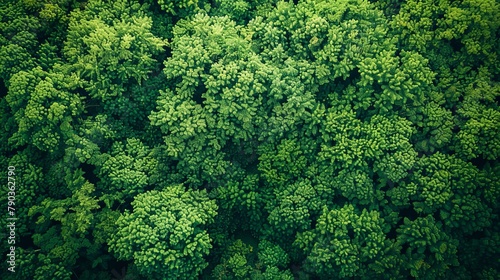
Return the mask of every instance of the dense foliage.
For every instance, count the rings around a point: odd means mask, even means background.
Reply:
[[[15,273],[8,270],[11,264],[2,261],[0,279],[362,279],[500,279],[500,4],[495,0],[408,0],[301,0],[297,1],[163,0],[6,0],[0,2],[0,176],[3,183],[0,200],[5,216],[8,202],[7,176],[16,179]],[[5,257],[13,246],[3,237],[0,250]],[[1,228],[9,229],[5,217]]]

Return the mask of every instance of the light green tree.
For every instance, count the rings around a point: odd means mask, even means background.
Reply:
[[[109,239],[109,250],[122,260],[132,260],[142,276],[151,279],[195,279],[208,264],[204,258],[208,254],[211,247],[211,239],[206,230],[206,226],[212,222],[217,212],[217,206],[214,201],[209,199],[205,191],[186,190],[182,185],[166,187],[163,191],[150,191],[137,195],[132,203],[133,211],[127,211],[116,220],[117,231]]]
[[[54,68],[54,72],[45,72],[39,67],[33,69],[27,72],[23,71],[17,73],[11,78],[8,95],[5,97],[14,114],[14,118],[17,124],[17,130],[9,139],[9,143],[15,147],[29,144],[37,148],[42,151],[52,152],[60,152],[63,147],[63,143],[71,137],[73,133],[73,125],[76,119],[83,111],[82,97],[72,91],[78,87],[79,79],[73,75],[67,76],[63,74],[65,68],[61,67]]]
[[[166,44],[163,40],[154,36],[151,32],[152,20],[144,14],[144,7],[133,1],[121,0],[112,4],[102,1],[89,1],[84,11],[76,11],[72,14],[68,29],[68,35],[63,50],[64,56],[71,66],[70,71],[76,73],[82,80],[82,85],[92,98],[102,101],[107,101],[114,97],[122,96],[131,82],[140,84],[159,66],[154,56],[161,52]]]

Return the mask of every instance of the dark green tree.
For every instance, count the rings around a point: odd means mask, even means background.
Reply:
[[[442,223],[437,221],[430,215],[425,217],[420,217],[412,221],[406,218],[404,219],[404,223],[401,227],[397,229],[398,233],[397,243],[408,248],[404,253],[404,267],[409,270],[411,276],[421,279],[433,279],[436,277],[444,277],[447,271],[455,266],[459,265],[457,255],[458,240],[452,238],[446,232],[442,230]]]
[[[305,251],[306,258],[304,267],[306,271],[323,279],[348,279],[354,277],[365,279],[397,279],[402,270],[398,247],[394,240],[386,238],[387,227],[379,212],[363,210],[358,212],[353,205],[348,204],[341,208],[330,210],[325,207],[314,229],[298,234],[295,244]]]

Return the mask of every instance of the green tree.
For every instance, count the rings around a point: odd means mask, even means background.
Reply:
[[[441,279],[498,279],[500,188],[499,32],[498,1],[448,0],[305,0],[301,1],[157,0],[8,0],[0,2],[0,168],[0,178],[6,178],[8,166],[15,166],[17,216],[17,274],[8,274],[4,261],[0,279],[107,279],[112,278],[185,279]],[[9,252],[9,244],[3,243],[2,253]]]
[[[358,212],[352,204],[348,204],[340,208],[329,210],[325,206],[315,228],[298,234],[295,244],[301,248],[306,256],[305,267],[306,271],[321,278],[333,278],[342,279],[356,277],[364,279],[377,279],[398,278],[401,271],[401,263],[399,257],[397,244],[393,240],[386,238],[387,227],[379,212],[363,210]]]
[[[21,241],[20,237],[25,237],[29,236],[35,227],[33,220],[28,214],[30,208],[41,203],[47,195],[47,188],[44,187],[45,175],[42,168],[36,164],[36,157],[28,149],[16,153],[10,158],[5,158],[5,161],[2,160],[0,165],[3,169],[9,171],[3,173],[1,178],[6,182],[10,182],[14,184],[7,184],[1,191],[2,196],[0,201],[6,205],[8,205],[15,209],[16,227],[16,234],[18,238],[17,242]],[[12,205],[8,204],[9,197],[14,204]],[[7,168],[11,166],[15,168],[12,170]],[[2,225],[6,226],[7,219]],[[12,178],[8,181],[7,176]],[[12,191],[9,187],[13,187]]]
[[[64,56],[71,66],[71,71],[77,73],[77,76],[82,78],[82,85],[92,98],[102,101],[106,101],[114,97],[123,96],[130,82],[141,84],[159,65],[154,56],[162,51],[166,43],[161,39],[154,36],[151,32],[152,20],[144,14],[144,7],[135,2],[122,0],[112,4],[102,1],[90,1],[86,4],[86,8],[83,12],[77,11],[72,14],[68,29],[68,35],[63,50]]]
[[[405,186],[412,201],[415,212],[429,214],[440,213],[443,225],[453,228],[454,233],[470,234],[477,231],[481,231],[491,226],[492,218],[492,210],[483,196],[483,190],[478,183],[480,178],[480,175],[476,167],[469,163],[463,161],[452,156],[447,156],[440,153],[427,157],[421,157],[415,167],[414,173],[411,176],[412,182]]]
[[[484,1],[480,2],[467,0],[461,1],[450,1],[446,0],[440,1],[413,0],[402,3],[400,13],[393,18],[392,25],[399,34],[405,46],[430,54],[430,57],[438,63],[448,64],[446,60],[452,65],[461,61],[467,65],[481,63],[498,71],[498,65],[494,65],[498,59],[498,49],[495,49],[495,37],[499,24],[495,17],[500,7],[496,1]],[[468,58],[461,55],[466,53]]]
[[[465,159],[471,159],[480,157],[489,160],[497,160],[500,156],[500,140],[498,136],[500,133],[500,109],[497,101],[500,94],[500,84],[494,80],[487,68],[481,67],[474,80],[469,84],[465,90],[463,102],[458,106],[456,117],[460,131],[454,135],[455,150],[459,155]]]
[[[64,69],[61,65],[50,72],[45,72],[39,67],[33,69],[27,72],[23,71],[17,73],[11,78],[8,95],[5,97],[14,114],[14,118],[17,124],[17,130],[9,139],[9,143],[15,147],[19,147],[26,144],[30,144],[42,151],[46,151],[52,153],[61,151],[64,142],[71,137],[74,132],[72,126],[76,119],[83,111],[83,106],[81,96],[72,92],[78,87],[79,79],[74,76],[67,76],[63,74]]]
[[[402,245],[406,245],[407,249],[404,253],[404,267],[410,271],[410,275],[416,278],[423,279],[433,279],[436,277],[444,277],[448,269],[459,264],[457,257],[458,240],[452,238],[446,232],[442,230],[442,226],[441,222],[436,222],[434,218],[430,215],[425,217],[419,217],[413,221],[405,218],[403,225],[397,229],[398,235],[397,242]]]
[[[258,57],[249,53],[250,45],[240,34],[240,29],[226,17],[210,17],[203,14],[199,14],[191,20],[180,21],[174,29],[174,37],[172,43],[172,55],[165,63],[164,71],[168,79],[172,81],[171,88],[162,91],[157,101],[157,110],[152,112],[149,117],[152,124],[159,127],[163,133],[167,154],[178,161],[178,170],[187,178],[189,183],[198,186],[218,180],[232,164],[227,160],[226,152],[237,148],[242,143],[256,137],[256,127],[263,117],[258,113],[262,98],[258,95],[265,90],[261,82],[266,72],[258,71],[261,64]]]
[[[29,215],[36,218],[36,228],[32,237],[34,245],[39,248],[37,255],[39,266],[35,273],[34,279],[43,279],[45,275],[43,271],[52,271],[57,279],[69,279],[72,269],[80,258],[81,251],[90,250],[95,246],[99,247],[103,244],[96,243],[86,235],[92,232],[94,223],[95,210],[99,209],[98,201],[93,194],[95,187],[84,178],[81,169],[73,173],[67,173],[65,180],[68,187],[72,192],[71,196],[64,199],[45,198],[40,204],[35,205],[29,209]],[[87,255],[85,260],[89,262],[90,256]]]
[[[116,220],[117,231],[109,240],[109,249],[121,260],[132,260],[142,276],[151,279],[195,279],[207,265],[204,257],[208,254],[211,247],[211,240],[205,228],[208,224],[212,222],[217,213],[217,206],[214,201],[209,199],[205,191],[186,190],[180,185],[168,187],[161,191],[151,191],[143,193],[137,195],[132,203],[133,212],[127,211]]]
[[[246,225],[241,225],[241,229],[257,232],[259,231],[265,221],[268,212],[265,209],[266,202],[269,201],[271,194],[266,189],[262,187],[259,181],[259,176],[256,174],[245,174],[244,170],[237,169],[226,184],[219,185],[213,192],[216,197],[221,210],[225,210],[233,214],[234,222],[243,219],[247,221]]]
[[[212,272],[213,279],[243,279],[262,280],[266,279],[287,280],[293,279],[292,273],[288,270],[282,270],[289,264],[289,258],[285,251],[280,247],[266,240],[261,241],[255,251],[252,246],[245,243],[239,239],[231,243],[226,250],[220,264],[217,265]]]
[[[101,179],[97,185],[101,193],[101,198],[110,208],[115,201],[123,202],[127,199],[131,199],[138,194],[143,192],[148,188],[153,188],[158,182],[158,171],[157,167],[158,163],[156,159],[152,157],[152,151],[138,139],[130,138],[123,144],[117,141],[113,143],[110,153],[100,155],[102,164],[97,165],[96,175]]]

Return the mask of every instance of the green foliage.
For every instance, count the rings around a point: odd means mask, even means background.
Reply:
[[[414,111],[412,116],[408,116],[416,125],[419,129],[414,138],[416,142],[415,146],[417,150],[427,153],[432,153],[438,150],[446,150],[447,145],[449,145],[452,139],[454,126],[454,121],[452,112],[440,106],[436,103],[432,102],[425,105],[419,111]]]
[[[31,69],[34,65],[33,60],[30,54],[23,47],[13,44],[8,45],[0,47],[0,66],[2,70],[0,78],[7,82],[11,77],[13,75],[21,71],[25,71]]]
[[[238,24],[244,24],[259,15],[265,15],[266,12],[270,12],[277,1],[263,1],[265,0],[254,1],[240,0],[236,1],[220,0],[216,0],[210,10],[210,14],[214,16],[228,16]]]
[[[458,240],[451,238],[447,233],[442,230],[442,224],[438,222],[430,215],[425,217],[419,217],[412,221],[406,218],[404,220],[404,224],[399,227],[396,231],[399,233],[397,241],[399,244],[408,246],[404,256],[406,269],[409,269],[411,276],[422,279],[432,279],[437,276],[444,276],[447,270],[454,266],[458,266],[459,264],[457,257]]]
[[[349,204],[339,209],[329,210],[325,207],[314,229],[298,234],[295,244],[304,250],[306,256],[305,263],[305,269],[312,274],[321,278],[338,279],[357,277],[381,278],[398,275],[401,264],[396,249],[394,241],[387,239],[384,230],[384,220],[377,211],[368,211],[364,209],[358,214],[353,205]]]
[[[487,1],[479,2],[467,0],[465,1],[439,1],[435,2],[423,0],[412,0],[402,5],[399,15],[395,17],[393,24],[398,25],[402,32],[403,38],[407,39],[410,45],[415,47],[420,50],[430,45],[435,44],[440,41],[458,39],[469,55],[490,55],[496,60],[496,54],[493,43],[495,31],[499,26],[495,16],[498,12],[499,6],[495,1]]]
[[[288,139],[284,139],[276,146],[269,144],[264,144],[259,146],[259,151],[261,154],[259,158],[259,170],[267,182],[275,186],[283,187],[301,177],[307,168],[308,160],[300,145],[296,140]]]
[[[132,138],[133,139],[127,139],[126,143],[114,142],[112,146],[109,154],[102,154],[102,165],[99,164],[96,174],[101,180],[98,184],[98,189],[102,192],[101,197],[108,207],[112,207],[114,201],[118,201],[122,202],[126,199],[130,199],[157,183],[157,167],[158,163],[156,159],[152,157],[152,153],[149,147],[145,146],[140,140]]]
[[[466,272],[471,278],[490,279],[495,279],[498,275],[497,267],[498,265],[498,254],[500,253],[498,245],[500,242],[500,237],[498,224],[491,228],[491,230],[485,230],[479,237],[464,239],[460,241],[460,254],[458,255],[461,266],[462,265],[466,268]]]
[[[264,210],[265,205],[271,194],[261,186],[257,175],[247,175],[245,178],[243,170],[238,170],[226,184],[219,186],[215,191],[220,207],[229,211],[235,215],[237,219],[245,219],[247,222],[246,228],[253,231],[258,231],[261,227],[265,219],[266,212]]]
[[[480,188],[484,190],[484,198],[485,202],[489,205],[497,212],[500,207],[500,164],[497,163],[492,166],[490,164],[486,164],[485,168],[481,171],[479,176]]]
[[[153,2],[158,4],[161,8],[163,10],[168,13],[180,18],[184,18],[209,9],[209,2],[205,1],[185,0],[176,0],[172,1],[166,0],[150,0]]]
[[[222,258],[222,262],[214,268],[212,274],[214,279],[243,279],[262,280],[266,279],[287,280],[294,279],[289,270],[281,270],[289,263],[289,258],[285,251],[278,246],[266,240],[261,241],[258,245],[258,251],[254,253],[253,247],[238,239],[231,244]]]
[[[8,143],[8,140],[14,132],[16,128],[16,122],[13,116],[12,111],[5,98],[0,98],[0,122],[3,124],[0,128],[0,140],[3,143]],[[0,145],[0,152],[2,155],[13,148],[8,145]]]
[[[33,163],[34,158],[30,155],[28,149],[15,154],[12,158],[6,160],[5,164],[0,165],[6,171],[9,165],[15,168],[12,173],[11,180],[7,179],[8,172],[3,173],[1,178],[6,182],[14,183],[13,185],[6,183],[4,188],[0,192],[2,196],[0,201],[6,205],[6,210],[8,203],[8,197],[14,198],[12,208],[15,209],[15,215],[17,219],[16,224],[16,233],[18,237],[30,235],[33,229],[33,223],[28,214],[30,208],[41,203],[47,193],[46,188],[43,187],[44,183],[44,174],[41,167]],[[8,187],[14,187],[13,191]]]
[[[318,155],[323,162],[321,172],[325,176],[334,176],[327,184],[337,191],[340,195],[360,204],[372,204],[381,198],[379,187],[374,185],[374,172],[378,175],[380,181],[389,183],[401,181],[408,175],[408,170],[412,169],[416,161],[417,154],[409,142],[414,131],[409,121],[398,116],[385,117],[378,115],[374,116],[368,121],[364,122],[356,118],[353,110],[342,110],[332,108],[327,114],[322,135],[324,142]]]
[[[424,157],[419,160],[417,167],[412,176],[413,178],[412,182],[406,187],[409,194],[414,196],[413,199],[416,211],[426,213],[428,214],[436,211],[445,205],[453,196],[452,183],[451,185],[452,175],[450,158],[445,155],[440,153],[437,153],[429,157]],[[467,187],[471,188],[473,185]]]
[[[455,149],[459,155],[466,159],[470,159],[479,157],[490,160],[498,159],[500,155],[500,140],[498,136],[500,133],[500,109],[497,101],[500,94],[500,85],[496,82],[491,81],[490,74],[485,68],[481,68],[475,81],[466,88],[464,99],[457,111],[457,118],[459,123],[460,131],[455,136]]]
[[[365,1],[301,1],[297,6],[281,2],[277,4],[277,9],[271,12],[266,23],[257,18],[249,23],[254,41],[261,42],[261,54],[271,56],[281,63],[287,60],[288,56],[293,56],[300,60],[307,60],[306,69],[301,69],[300,76],[304,84],[310,87],[313,93],[318,92],[318,86],[324,86],[328,93],[336,87],[344,91],[341,98],[333,98],[346,102],[351,102],[355,109],[360,113],[369,109],[373,112],[386,112],[409,105],[421,105],[425,98],[425,91],[432,83],[433,74],[427,66],[428,61],[416,52],[402,52],[396,56],[395,40],[389,39],[387,21],[378,10],[374,9]],[[341,92],[336,90],[331,96],[338,96]],[[280,58],[274,53],[284,53]]]
[[[119,217],[116,223],[118,229],[116,233],[112,235],[108,242],[110,250],[121,260],[133,260],[141,275],[150,279],[196,279],[197,275],[207,266],[204,256],[208,254],[211,247],[210,238],[204,227],[212,222],[217,210],[215,202],[209,199],[205,191],[186,190],[180,185],[167,187],[162,191],[151,191],[143,193],[137,195],[132,203],[133,211],[125,213]]]
[[[51,279],[64,280],[71,279],[71,272],[66,269],[59,263],[54,263],[51,258],[46,256],[47,255],[40,254],[38,258],[39,258],[40,266],[36,271],[33,279],[39,280],[46,279],[46,277],[50,277]]]
[[[464,88],[468,86],[467,78],[477,69],[484,67],[488,68],[491,73],[499,74],[498,32],[499,23],[496,19],[500,5],[495,1],[451,1],[447,0],[439,1],[413,0],[402,3],[400,13],[392,18],[391,26],[394,30],[394,35],[400,38],[401,48],[418,51],[429,59],[429,63],[432,69],[436,71],[437,83],[440,87],[447,103],[452,107],[457,105],[460,97],[465,92]],[[466,142],[472,142],[470,138]]]
[[[229,259],[227,261],[227,266],[229,270],[233,272],[235,277],[238,279],[242,279],[250,273],[252,269],[250,265],[248,264],[246,256],[253,251],[252,247],[244,243],[240,240],[236,240],[233,245],[228,248],[228,251],[230,255]]]
[[[400,11],[401,6],[404,1],[398,0],[372,0],[374,1],[370,1],[373,5],[383,11],[387,18],[390,19]]]
[[[413,203],[415,211],[426,214],[439,213],[443,224],[448,227],[455,228],[454,233],[461,233],[470,234],[474,232],[483,230],[491,225],[492,219],[492,209],[482,201],[482,196],[483,190],[479,188],[478,180],[480,179],[480,175],[475,167],[470,164],[456,158],[437,153],[429,157],[422,157],[417,164],[412,176],[412,183],[406,185],[406,189]]]
[[[491,225],[492,221],[492,210],[487,205],[482,202],[480,198],[474,195],[466,195],[464,196],[456,195],[455,199],[451,200],[451,204],[446,205],[440,213],[441,216],[445,225],[452,227],[457,228],[462,232],[466,234],[470,234],[474,232],[483,230]]]
[[[132,4],[127,0],[121,0],[113,4],[112,8],[100,1],[90,1],[87,5],[88,10],[81,12],[76,12],[72,15],[68,30],[68,36],[63,50],[66,58],[72,66],[71,70],[83,79],[83,85],[93,98],[104,101],[108,100],[113,97],[121,96],[125,91],[127,84],[133,81],[140,84],[150,73],[156,69],[157,63],[154,56],[164,49],[165,42],[151,33],[152,20],[143,13],[141,6],[136,3]]]
[[[95,210],[100,208],[98,201],[92,194],[95,187],[83,178],[83,173],[80,169],[73,173],[67,173],[65,180],[68,187],[72,192],[71,197],[58,200],[50,198],[46,198],[40,203],[30,208],[28,215],[36,218],[36,223],[37,227],[33,236],[33,244],[39,248],[37,253],[39,265],[39,269],[35,271],[34,279],[42,279],[46,275],[53,275],[54,279],[69,279],[71,275],[71,269],[77,262],[80,257],[80,253],[85,250],[91,251],[95,245],[92,240],[87,239],[87,234],[93,229]]]
[[[291,185],[284,189],[276,189],[275,191],[276,199],[272,200],[267,207],[270,209],[268,220],[274,232],[279,235],[282,240],[286,240],[286,238],[294,235],[298,232],[301,232],[310,229],[312,222],[324,204],[318,197],[315,189],[308,180],[303,180]]]
[[[18,129],[9,140],[10,144],[16,147],[26,144],[30,144],[42,151],[54,152],[60,149],[62,144],[73,134],[72,124],[75,118],[81,114],[83,110],[82,102],[80,96],[71,92],[77,87],[79,79],[74,76],[67,76],[56,72],[57,70],[64,71],[60,68],[56,68],[54,72],[46,72],[39,68],[35,68],[28,72],[21,71],[15,74],[10,81],[9,92],[6,99],[14,113],[14,117],[17,123]]]
[[[16,1],[4,1],[0,6],[0,30],[0,77],[6,84],[11,76],[20,71],[27,71],[35,66],[33,56],[33,52],[38,44],[37,37],[37,31],[41,28],[40,21],[35,17],[26,14],[21,4]]]
[[[461,279],[498,279],[500,191],[499,28],[497,1],[447,0],[314,0],[293,1],[165,0],[4,0],[0,5],[0,179],[16,178],[16,275],[7,271],[8,262],[1,264],[0,279],[182,279]],[[8,189],[2,188],[0,202],[7,205]],[[0,247],[5,256],[11,244],[4,242]]]
[[[289,262],[289,258],[286,252],[280,247],[266,240],[264,240],[259,243],[258,257],[262,264],[268,267],[276,267],[283,268],[287,267]]]
[[[56,200],[46,199],[39,205],[33,206],[28,213],[32,216],[38,213],[43,214],[37,218],[37,224],[43,224],[50,220],[57,221],[61,223],[62,234],[64,239],[70,239],[72,234],[83,238],[91,225],[93,218],[92,210],[99,209],[98,200],[91,196],[95,189],[94,186],[83,178],[83,172],[79,170],[72,174],[67,174],[65,179],[69,189],[72,190],[72,196],[63,200]]]
[[[147,139],[147,135],[151,133],[146,131],[150,126],[148,119],[148,116],[155,107],[155,102],[159,95],[159,89],[165,88],[165,82],[162,76],[160,75],[154,77],[150,77],[138,84],[131,85],[128,90],[124,92],[121,96],[114,98],[113,102],[106,102],[103,107],[102,111],[120,121],[116,123],[120,127],[124,126],[133,129],[133,132],[129,131],[122,133],[120,129],[118,132],[124,135],[124,137],[129,138],[133,135],[136,135]],[[90,107],[93,106],[100,107],[96,104],[96,101],[92,101],[86,106]],[[149,125],[144,125],[146,123]]]
[[[58,52],[57,46],[53,45],[49,43],[43,43],[45,44],[41,44],[39,49],[37,53],[37,63],[44,71],[48,71],[57,64],[62,64],[62,60],[57,55],[57,50]]]
[[[149,117],[153,125],[161,127],[168,155],[179,160],[178,169],[188,177],[188,182],[199,186],[203,180],[210,182],[220,177],[231,164],[225,158],[223,148],[229,147],[229,139],[236,144],[249,140],[256,135],[255,127],[261,117],[256,113],[261,103],[259,95],[264,90],[259,80],[259,75],[252,74],[259,68],[260,63],[257,57],[250,57],[252,63],[243,60],[248,56],[249,45],[238,35],[239,31],[235,24],[226,18],[213,18],[200,14],[189,21],[180,21],[174,29],[174,38],[172,44],[172,57],[165,62],[165,73],[173,82],[172,90],[168,89],[161,92],[157,102],[157,111],[153,111]],[[242,62],[221,63],[225,61],[236,60],[242,58]]]
[[[110,141],[116,139],[116,135],[115,128],[109,124],[108,117],[105,115],[98,115],[92,118],[88,118],[80,124],[73,135],[66,142],[67,147],[65,153],[65,163],[70,166],[74,164],[84,163],[88,163],[96,165],[101,165],[105,157],[101,156],[101,151],[106,151],[110,149],[111,144]]]
[[[0,70],[0,77],[7,84],[12,75],[21,71],[28,71],[37,65],[42,66],[46,70],[44,61],[36,61],[40,56],[40,51],[50,44],[53,49],[51,56],[57,56],[58,49],[64,39],[68,21],[68,13],[75,8],[77,1],[72,0],[40,1],[25,0],[21,1],[7,0],[0,3],[0,65],[2,70]]]

